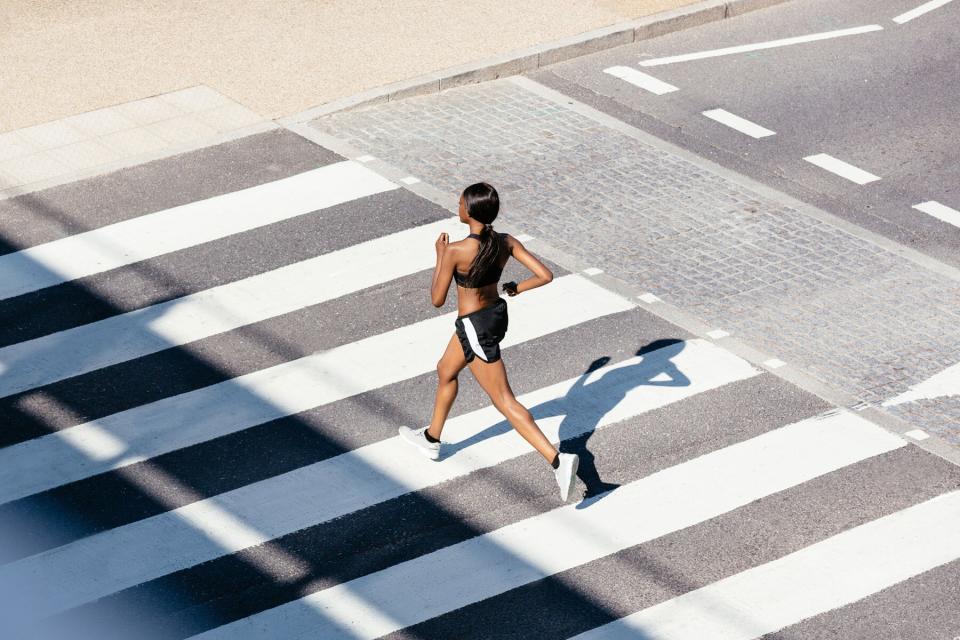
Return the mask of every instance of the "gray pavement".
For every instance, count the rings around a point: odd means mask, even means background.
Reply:
[[[915,488],[904,490],[890,476],[902,477],[909,467],[923,486],[935,478],[945,487],[955,484],[957,468],[910,451],[898,451],[813,481],[801,490],[790,490],[665,537],[572,570],[389,636],[393,639],[452,637],[477,640],[493,637],[545,637],[566,638],[714,582],[795,551],[819,540],[905,507],[916,499]],[[898,597],[915,606],[930,597],[935,604],[922,606],[922,617],[901,601],[886,610],[881,607],[895,599],[884,592],[863,602],[818,617],[763,637],[783,639],[820,638],[951,638],[950,632],[957,628],[954,587],[947,585],[945,594],[935,594],[936,585],[956,572],[956,567],[947,565],[931,583],[897,585]],[[866,628],[860,628],[862,611],[869,611],[870,623]],[[638,631],[634,638],[661,638]],[[584,603],[581,593],[590,594],[590,602]],[[891,610],[903,617],[893,618]]]
[[[208,295],[318,256],[338,259],[325,279],[287,282],[270,293],[280,299],[294,290],[321,290],[376,265],[356,260],[357,247],[450,218],[452,212],[404,188],[383,191],[0,302],[2,348],[57,335],[62,354],[71,354],[70,329],[143,311],[148,321],[115,338],[120,343],[154,331],[162,349],[1,398],[0,491],[29,475],[45,488],[0,503],[0,624],[38,610],[52,615],[41,626],[51,638],[346,637],[341,625],[397,620],[369,637],[564,638],[697,591],[937,499],[956,500],[960,468],[814,395],[702,338],[602,285],[611,274],[678,304],[699,299],[695,311],[723,306],[705,296],[756,269],[744,251],[759,244],[778,279],[810,252],[861,252],[865,266],[852,269],[828,253],[826,278],[841,289],[878,275],[875,260],[899,274],[896,257],[671,152],[515,83],[495,83],[333,118],[322,125],[369,148],[406,127],[410,129],[375,153],[449,193],[478,178],[493,179],[504,195],[505,209],[496,227],[535,236],[525,242],[536,253],[572,256],[576,264],[547,259],[557,279],[539,292],[550,296],[575,278],[593,298],[545,298],[553,307],[523,306],[531,295],[510,299],[512,343],[503,349],[512,387],[565,450],[582,456],[574,500],[562,509],[549,467],[521,441],[503,444],[511,430],[465,371],[438,464],[393,445],[398,424],[425,425],[432,407],[436,361],[452,327],[427,324],[456,308],[452,293],[440,311],[428,303],[429,268],[407,273],[198,339],[181,338],[217,316],[185,313],[189,296]],[[344,158],[287,131],[274,131],[1,202],[16,222],[0,226],[6,255],[200,200],[214,198],[344,162]],[[838,611],[796,622],[827,636],[849,637],[859,610],[884,618],[876,598],[834,602]],[[892,585],[905,601],[921,599],[934,588],[949,594],[956,561]],[[899,608],[893,615],[903,638],[930,638],[948,629],[954,618]],[[903,556],[931,546],[948,552],[958,519],[946,512],[931,544],[907,544]],[[423,589],[377,587],[415,562],[423,563]],[[108,467],[64,482],[61,470],[81,456]],[[435,552],[475,570],[431,582],[444,563],[428,564]],[[511,546],[502,536],[552,518],[559,524]],[[721,267],[676,287],[679,270],[707,264],[712,251]],[[596,550],[558,571],[549,562],[597,544]],[[308,600],[346,592],[353,598],[327,609]],[[239,307],[219,298],[227,316],[263,302],[241,298]],[[765,238],[788,233],[792,244],[777,250]],[[20,609],[17,598],[35,592],[47,595]],[[717,620],[754,630],[754,618]],[[585,275],[579,262],[602,267],[607,274]],[[659,262],[649,248],[659,247],[676,262]],[[173,300],[182,304],[157,315],[157,305]],[[464,592],[467,602],[443,608],[450,598]],[[703,317],[729,330],[716,311]],[[683,498],[646,508],[668,494]],[[422,602],[441,609],[420,616]],[[801,270],[812,287],[826,284]],[[514,263],[503,277],[523,275]]]
[[[959,42],[955,29],[960,7],[947,5],[900,26],[890,19],[917,4],[908,0],[857,0],[843,3],[809,0],[794,2],[737,17],[728,23],[702,26],[552,66],[540,81],[565,90],[564,80],[587,90],[577,95],[599,109],[790,193],[861,225],[955,266],[960,265],[960,217],[954,225],[911,208],[930,199],[960,210],[956,173],[960,155],[953,141],[957,119],[956,96],[960,90]],[[652,59],[874,24],[883,30],[821,41],[648,67],[639,64]],[[825,152],[882,178],[862,187],[803,161],[804,157]],[[616,65],[632,66],[680,89],[659,97],[602,71]],[[721,108],[775,132],[774,136],[756,139],[702,116],[703,111]]]

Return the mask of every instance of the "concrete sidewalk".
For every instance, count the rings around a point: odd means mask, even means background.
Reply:
[[[423,0],[329,0],[325,2],[234,0],[205,3],[194,0],[172,0],[162,3],[104,0],[70,3],[39,3],[34,0],[6,0],[0,4],[0,53],[4,91],[0,95],[0,133],[198,85],[206,85],[269,121],[375,87],[693,3],[696,0],[462,0],[452,3]]]

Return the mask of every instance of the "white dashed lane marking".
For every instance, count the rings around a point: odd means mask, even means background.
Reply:
[[[764,137],[775,135],[775,132],[722,109],[715,109],[702,112],[704,116],[754,138],[758,139]]]
[[[960,212],[935,201],[929,201],[911,207],[955,226],[960,227]]]
[[[705,51],[659,58],[644,60],[640,62],[640,66],[656,66],[735,54],[740,53],[773,48],[866,33],[884,29],[879,25],[867,25],[854,28],[824,32],[795,37]]]
[[[654,94],[659,95],[679,90],[678,88],[647,74],[630,67],[622,66],[616,66],[603,69],[605,73],[619,78]]]
[[[844,178],[861,185],[878,180],[881,178],[857,167],[826,154],[817,154],[805,157],[804,160]]]

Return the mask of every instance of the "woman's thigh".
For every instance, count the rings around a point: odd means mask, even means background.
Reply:
[[[513,393],[508,381],[502,358],[494,362],[487,362],[475,357],[470,364],[470,369],[479,384],[497,406],[513,399]]]
[[[465,357],[463,353],[463,349],[455,332],[454,332],[439,362],[437,367],[439,375],[448,379],[455,378],[467,364]]]

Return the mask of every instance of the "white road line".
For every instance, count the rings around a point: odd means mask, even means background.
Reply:
[[[757,139],[764,137],[775,135],[775,132],[722,109],[703,111],[703,115],[709,118],[745,134]]]
[[[711,50],[660,58],[649,59],[640,61],[640,66],[655,66],[722,56],[792,45],[872,32],[884,29],[879,25],[868,25],[859,27],[812,34],[770,41]]]
[[[879,177],[850,164],[833,157],[827,154],[818,154],[802,158],[808,162],[844,178],[860,185],[866,184],[881,179]]]
[[[911,207],[955,226],[960,227],[960,212],[935,201],[928,201]]]
[[[440,232],[455,233],[461,225],[454,217],[368,241],[300,262],[176,299],[6,347],[0,349],[0,361],[8,371],[0,378],[0,397],[9,395],[210,336],[336,298],[385,282],[431,268],[434,262],[432,251],[427,250]]]
[[[175,571],[371,506],[409,492],[417,491],[496,465],[532,451],[517,433],[506,425],[496,408],[490,406],[451,419],[445,431],[446,456],[439,464],[423,463],[415,451],[395,437],[141,521],[86,538],[20,562],[19,567],[0,572],[0,580],[11,580],[22,587],[35,578],[41,590],[34,595],[35,606],[59,611]],[[538,424],[552,442],[572,438],[593,427],[600,428],[760,373],[749,363],[705,340],[692,340],[601,368],[582,380],[577,377],[522,395],[519,399],[538,416]],[[675,366],[690,380],[689,385],[676,386],[643,384]],[[568,421],[560,434],[560,425],[571,411],[583,420]],[[110,557],[111,571],[100,572],[104,557]],[[96,581],[84,579],[92,572],[99,576]],[[504,428],[482,435],[496,425]],[[69,574],[83,579],[62,579]],[[55,582],[43,577],[60,576]]]
[[[574,637],[578,640],[610,640],[642,637],[660,640],[752,640],[819,614],[845,606],[960,557],[960,492],[954,491],[848,530],[776,560],[756,567]]]
[[[276,181],[138,217],[12,253],[0,256],[0,300],[78,278],[98,273],[315,211],[351,200],[398,188],[396,185],[363,166],[351,161],[343,161]]]
[[[375,638],[690,526],[840,468],[905,445],[905,441],[846,411],[831,417],[820,417],[789,425],[664,470],[620,487],[584,511],[569,505],[318,592],[197,636],[206,640],[217,638],[236,640],[259,637],[267,630],[276,638]]]
[[[617,77],[645,90],[653,93],[657,95],[661,95],[678,90],[678,88],[640,71],[630,67],[622,66],[615,66],[604,69],[604,73]]]
[[[960,363],[957,363],[912,386],[909,390],[888,399],[881,404],[885,407],[894,406],[907,403],[953,396],[960,396]]]
[[[165,453],[430,372],[452,332],[456,313],[450,313],[196,390],[160,400],[15,445],[0,448],[0,504]],[[506,347],[617,312],[634,308],[635,304],[592,283],[588,278],[574,273],[554,280],[550,286],[536,289],[510,300],[511,329],[501,346]]]
[[[893,21],[899,24],[903,24],[928,12],[948,4],[952,0],[931,0],[911,10],[897,16],[893,18]]]
[[[931,436],[924,431],[920,429],[915,429],[905,432],[903,435],[911,438],[915,440],[921,441],[929,438]]]

